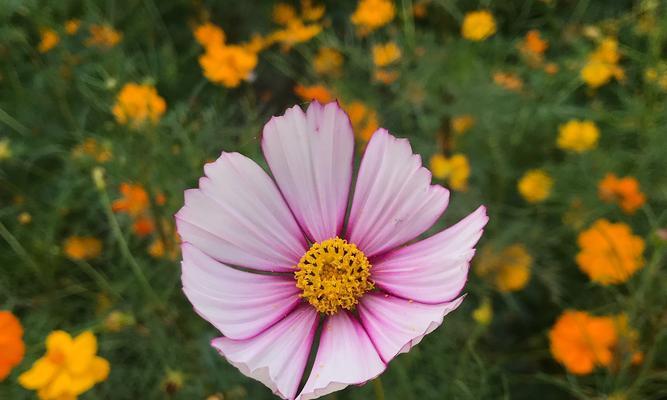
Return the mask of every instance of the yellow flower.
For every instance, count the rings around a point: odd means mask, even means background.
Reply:
[[[456,134],[460,135],[466,132],[474,126],[475,120],[473,116],[465,114],[467,115],[463,115],[455,116],[451,119],[450,126],[452,131]]]
[[[493,309],[490,301],[488,298],[484,298],[479,306],[474,310],[472,315],[474,320],[480,325],[485,326],[489,325],[493,318]]]
[[[287,25],[291,21],[297,18],[297,14],[295,9],[292,5],[284,3],[276,3],[273,8],[273,21],[280,25]]]
[[[316,73],[323,75],[328,75],[336,77],[340,75],[343,62],[343,55],[337,50],[332,48],[324,47],[320,48],[313,61],[313,67]]]
[[[478,276],[489,279],[500,292],[509,292],[518,291],[524,288],[530,280],[533,258],[528,252],[524,245],[518,243],[507,247],[498,252],[490,246],[485,246],[478,259],[476,268],[475,270]]]
[[[395,7],[393,2],[388,0],[360,0],[354,13],[352,14],[351,19],[352,23],[357,27],[357,30],[360,35],[365,35],[387,24],[393,20],[395,16]]]
[[[642,238],[633,234],[631,228],[623,223],[611,223],[604,219],[599,219],[587,230],[580,233],[577,240],[580,250],[576,257],[576,261],[580,269],[589,276],[592,281],[605,285],[611,285],[625,282],[638,270],[644,266],[643,252],[645,244]]]
[[[497,27],[493,16],[489,11],[483,10],[466,13],[461,29],[461,34],[463,38],[473,41],[482,41],[495,34]]]
[[[204,76],[210,81],[230,88],[239,86],[242,80],[249,80],[258,62],[257,54],[242,46],[233,45],[227,46],[213,46],[207,49],[206,53],[199,58],[199,62],[204,72]]]
[[[320,19],[324,16],[325,10],[325,6],[322,4],[318,6],[314,6],[311,0],[301,0],[301,7],[302,11],[301,14],[304,20],[309,21],[316,21]]]
[[[85,156],[91,157],[100,163],[104,163],[110,160],[112,156],[112,153],[109,147],[106,143],[101,145],[93,138],[87,138],[81,143],[72,149],[72,156],[75,158],[79,158]]]
[[[0,140],[0,161],[10,159],[12,156],[12,152],[9,138],[3,138],[1,139]]]
[[[602,86],[610,81],[613,77],[621,81],[624,77],[624,70],[617,65],[620,59],[620,54],[618,50],[618,43],[616,39],[607,37],[603,39],[595,51],[590,54],[588,61],[581,70],[581,77],[588,86],[592,88],[596,88]]]
[[[300,19],[293,19],[287,23],[287,28],[275,32],[270,36],[273,41],[282,43],[284,49],[290,49],[293,45],[309,41],[311,39],[317,35],[322,31],[322,25],[316,24],[304,25]]]
[[[225,34],[223,30],[218,26],[209,22],[207,22],[196,27],[194,31],[194,35],[197,42],[205,48],[212,46],[220,46],[224,45],[225,39]]]
[[[430,160],[430,169],[434,178],[442,180],[448,180],[449,186],[452,190],[461,191],[467,190],[467,184],[470,173],[470,166],[467,157],[462,154],[454,154],[449,158],[439,153],[432,156]]]
[[[385,44],[380,44],[374,45],[372,49],[373,59],[375,66],[380,67],[384,67],[396,62],[401,58],[401,51],[399,47],[393,42],[389,42]]]
[[[106,48],[111,48],[117,45],[122,39],[122,34],[117,31],[112,27],[108,25],[101,25],[95,24],[90,26],[89,30],[90,34],[89,38],[86,40],[85,44],[90,47],[91,46],[96,46]]]
[[[540,169],[534,169],[526,172],[518,182],[518,190],[522,197],[527,201],[531,203],[537,203],[545,200],[550,195],[553,184],[553,179],[544,171]]]
[[[30,213],[26,212],[22,212],[18,215],[17,219],[20,224],[25,225],[29,224],[32,220],[32,217]]]
[[[375,80],[384,84],[390,84],[397,80],[399,76],[398,71],[390,70],[379,69],[374,71],[374,78]]]
[[[94,385],[107,379],[110,369],[109,361],[96,355],[97,351],[97,339],[91,331],[85,331],[73,339],[69,334],[63,331],[53,331],[46,339],[46,354],[35,362],[30,369],[19,376],[18,381],[20,385],[27,389],[36,390],[41,400],[66,400],[75,399],[81,394],[91,389]]]
[[[129,124],[133,127],[138,127],[146,122],[157,123],[166,110],[166,103],[162,97],[158,94],[156,89],[151,85],[146,85],[131,83],[126,83],[117,96],[116,102],[112,109],[112,112],[117,122],[123,125]]]
[[[321,103],[326,103],[331,102],[334,98],[333,94],[323,85],[318,85],[304,86],[299,84],[295,86],[294,91],[295,94],[305,101],[311,101],[315,100]]]
[[[100,240],[94,237],[78,236],[72,236],[67,238],[63,246],[64,251],[67,257],[72,260],[86,260],[96,258],[101,254],[102,248],[102,244]]]
[[[557,146],[561,149],[580,153],[596,148],[599,137],[599,131],[594,122],[587,120],[580,121],[578,120],[571,120],[559,127],[559,134],[557,140]]]
[[[375,131],[379,128],[379,124],[376,110],[371,109],[363,103],[359,101],[354,101],[343,106],[349,117],[353,127],[356,136],[360,139],[365,142],[369,140]]]
[[[46,53],[52,49],[60,42],[60,38],[58,34],[54,30],[46,28],[48,29],[42,29],[40,33],[41,37],[41,40],[38,46],[38,51],[41,53]]]
[[[78,19],[70,19],[65,22],[64,29],[65,27],[65,32],[69,35],[74,35],[79,30],[81,23],[82,22]]]

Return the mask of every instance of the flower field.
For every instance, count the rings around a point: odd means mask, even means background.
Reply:
[[[565,399],[620,400],[667,399],[667,3],[657,0],[620,1],[582,0],[310,0],[245,2],[190,0],[2,0],[0,10],[0,400],[159,399],[251,400],[260,399]]]

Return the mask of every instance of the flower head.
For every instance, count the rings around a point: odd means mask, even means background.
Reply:
[[[571,120],[559,127],[559,132],[557,142],[558,147],[562,149],[579,153],[582,153],[595,148],[597,144],[600,134],[598,128],[594,122],[586,120],[581,121],[577,120]]]
[[[272,40],[283,44],[284,49],[289,49],[296,44],[306,42],[319,34],[322,30],[322,26],[318,24],[305,24],[299,19],[293,19],[287,23],[286,28],[275,32],[271,35]]]
[[[272,14],[274,22],[280,25],[287,25],[291,21],[297,18],[297,14],[296,10],[292,5],[284,3],[278,3],[274,5]]]
[[[489,11],[483,10],[466,13],[461,29],[461,34],[463,38],[473,41],[482,41],[496,33],[496,23],[492,14]]]
[[[580,250],[576,257],[576,261],[580,269],[589,276],[592,281],[605,285],[619,284],[625,282],[638,270],[644,266],[643,252],[645,244],[642,238],[633,234],[629,226],[623,223],[611,223],[603,218],[594,222],[590,228],[580,233],[577,240]]]
[[[462,115],[455,116],[451,119],[450,126],[452,131],[456,134],[460,135],[465,133],[475,125],[475,118],[471,115],[466,114]]]
[[[585,312],[568,310],[561,315],[549,332],[550,348],[552,356],[560,363],[564,365],[569,372],[579,375],[590,374],[596,366],[609,366],[613,359],[613,349],[618,339],[614,319],[610,317],[595,317]]]
[[[63,246],[64,253],[72,260],[86,260],[96,258],[101,254],[102,248],[102,244],[100,240],[94,237],[82,236],[69,236],[66,240]]]
[[[294,91],[295,94],[305,101],[310,101],[315,100],[319,102],[325,103],[334,100],[334,96],[326,86],[322,85],[318,85],[304,86],[300,84],[295,86]]]
[[[120,199],[115,200],[112,204],[112,208],[114,212],[123,212],[127,213],[131,216],[136,217],[146,212],[150,204],[148,193],[141,185],[126,183],[122,183],[119,189],[122,195]]]
[[[498,251],[489,246],[484,247],[477,263],[476,272],[480,277],[488,278],[500,292],[509,292],[518,291],[524,288],[530,279],[533,259],[523,244],[517,243]]]
[[[327,47],[321,47],[318,51],[313,62],[313,67],[316,73],[323,75],[339,76],[340,74],[343,63],[343,55],[338,50]]]
[[[592,88],[597,88],[606,84],[613,78],[620,80],[624,78],[624,72],[622,68],[617,65],[620,59],[620,54],[618,50],[618,43],[616,39],[608,37],[602,40],[595,51],[590,54],[587,62],[582,69],[580,73],[581,77],[588,86]]]
[[[95,46],[106,48],[111,48],[116,46],[122,39],[122,34],[109,25],[101,25],[95,24],[90,26],[89,31],[90,35],[85,44],[90,47]]]
[[[638,180],[630,176],[619,178],[614,174],[609,173],[598,183],[598,194],[601,200],[608,202],[617,202],[625,213],[629,214],[633,214],[645,203],[646,199],[645,195],[641,192]]]
[[[361,101],[354,101],[343,106],[350,119],[355,133],[358,138],[365,142],[369,140],[373,134],[379,127],[377,112],[369,107]]]
[[[437,179],[449,181],[449,187],[453,190],[460,191],[464,191],[467,189],[468,179],[470,175],[470,166],[466,156],[458,153],[453,155],[449,158],[439,153],[432,156],[430,160],[430,169],[433,175]]]
[[[538,203],[547,199],[550,195],[553,184],[553,179],[544,171],[540,169],[534,169],[526,172],[518,182],[518,188],[519,192],[524,199],[530,203]]]
[[[393,42],[389,42],[385,44],[378,44],[373,46],[372,51],[373,59],[373,63],[378,67],[385,67],[398,61],[401,57],[401,51],[399,47]]]
[[[69,35],[73,35],[77,33],[81,25],[81,20],[79,19],[70,19],[65,22],[64,29],[65,27],[65,32]]]
[[[522,50],[534,54],[538,55],[542,55],[547,49],[549,47],[549,43],[541,37],[540,31],[536,30],[530,30],[525,36],[522,46]]]
[[[74,338],[64,331],[54,331],[46,338],[46,354],[35,362],[32,368],[19,376],[19,382],[24,388],[38,391],[39,398],[45,400],[52,400],[75,399],[81,394],[91,389],[94,385],[107,379],[110,369],[109,361],[96,355],[97,351],[97,340],[93,333],[89,331],[84,332]]]
[[[204,76],[212,82],[231,88],[239,86],[241,81],[250,79],[251,75],[258,63],[257,53],[243,46],[235,45],[225,45],[219,46],[215,45],[207,48],[205,54],[199,57],[199,62],[204,72]]]
[[[25,352],[25,346],[23,340],[23,329],[19,320],[9,311],[2,310],[0,313],[0,382],[4,380],[10,373],[12,369],[18,365],[23,359]]]
[[[38,51],[41,53],[45,53],[49,51],[55,47],[60,41],[60,37],[59,37],[58,33],[51,29],[43,29],[40,33],[41,38],[40,42],[38,46]]]
[[[223,30],[218,26],[209,22],[200,25],[195,28],[194,33],[195,38],[199,44],[205,48],[208,48],[214,46],[223,46],[225,42],[225,34]]]
[[[354,13],[352,14],[351,19],[352,23],[356,26],[358,31],[361,35],[365,35],[387,24],[393,20],[395,16],[395,6],[392,0],[360,0]]]
[[[223,153],[217,161],[207,164],[199,188],[185,191],[185,204],[176,215],[178,231],[183,240],[182,276],[184,292],[198,312],[225,335],[212,341],[212,345],[243,373],[262,382],[283,399],[309,400],[377,377],[397,354],[408,350],[441,323],[445,315],[456,308],[464,298],[458,296],[465,283],[475,245],[488,219],[483,206],[450,228],[421,241],[411,242],[435,223],[448,205],[449,191],[430,182],[430,175],[405,139],[397,139],[382,128],[375,132],[367,144],[350,201],[355,141],[351,121],[337,103],[321,104],[314,101],[305,112],[297,106],[270,120],[263,129],[261,147],[274,180],[252,160],[238,153]],[[319,324],[323,324],[312,369],[305,371]],[[303,375],[307,381],[298,394]],[[243,266],[243,271],[229,266]]]
[[[154,86],[132,83],[126,83],[117,96],[116,102],[112,109],[112,112],[117,122],[123,125],[129,125],[136,128],[147,122],[155,124],[159,121],[161,117],[166,111],[166,102],[157,92]]]

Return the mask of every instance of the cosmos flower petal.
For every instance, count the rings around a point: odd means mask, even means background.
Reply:
[[[460,293],[467,279],[471,259],[474,254],[474,247],[481,236],[488,219],[485,207],[481,207],[451,227],[422,241],[397,249],[373,261],[372,278],[377,286],[390,293],[400,297],[426,303],[440,303],[452,300]]]
[[[282,320],[257,336],[244,340],[236,340],[225,337],[214,339],[211,344],[232,364],[240,370],[245,375],[261,382],[268,387],[277,395],[284,399],[294,399],[304,371],[311,349],[318,321],[318,313],[311,307],[304,304],[295,310]]]
[[[237,270],[218,262],[187,242],[182,248],[183,255],[182,270],[183,290],[197,312],[230,339],[247,339],[260,333],[280,320],[297,306],[299,302],[298,291],[291,275],[278,276],[272,275],[263,275]]]
[[[192,189],[185,192],[185,204],[176,215],[178,231],[183,241],[191,243],[208,255],[222,262],[259,270],[287,272],[292,270],[307,249],[305,239],[276,186],[268,175],[253,161],[239,153],[223,153],[218,160],[205,166],[206,177],[200,178],[199,189]]]
[[[288,109],[283,116],[272,118],[264,127],[262,139],[262,149],[272,173],[281,191],[299,223],[309,238],[314,241],[321,241],[338,236],[342,230],[347,204],[352,175],[354,136],[349,118],[336,101],[323,105],[315,101],[310,104],[305,114],[298,105]]]
[[[444,211],[449,201],[449,191],[438,185],[431,185],[431,173],[423,167],[420,156],[413,154],[410,144],[406,139],[397,139],[382,128],[373,134],[368,144],[360,167],[348,224],[348,240],[358,246],[369,258],[392,249],[416,237],[432,226]]]
[[[348,311],[342,311],[326,319],[322,331],[319,346],[312,370],[305,385],[297,399],[302,400],[314,399],[355,384],[362,384],[376,377],[385,370],[386,366],[382,361],[368,335],[360,323]]]
[[[383,361],[387,363],[398,354],[409,351],[412,347],[421,341],[423,337],[435,330],[443,322],[444,316],[458,307],[463,300],[463,296],[453,301],[437,304],[425,304],[388,295],[377,292],[365,295],[358,306],[359,316],[365,329],[376,347]]]

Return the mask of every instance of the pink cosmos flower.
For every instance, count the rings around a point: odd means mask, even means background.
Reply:
[[[176,215],[178,231],[183,241],[182,288],[197,312],[225,335],[213,340],[211,345],[244,374],[261,382],[283,399],[311,400],[354,384],[362,384],[382,373],[391,359],[415,345],[442,323],[444,316],[459,306],[464,298],[459,295],[464,286],[476,244],[488,219],[483,206],[450,228],[419,242],[408,243],[431,227],[448,206],[449,191],[431,183],[431,176],[406,139],[397,139],[382,128],[376,131],[368,143],[360,166],[348,214],[348,202],[353,172],[354,137],[349,118],[336,102],[323,105],[314,101],[305,113],[297,106],[287,110],[284,116],[274,117],[264,126],[261,147],[274,179],[249,158],[237,153],[225,153],[204,167],[205,176],[199,179],[199,188],[185,191],[185,204]],[[300,393],[299,388],[309,356],[316,347],[315,362]],[[316,330],[321,322],[323,326],[316,344]]]

